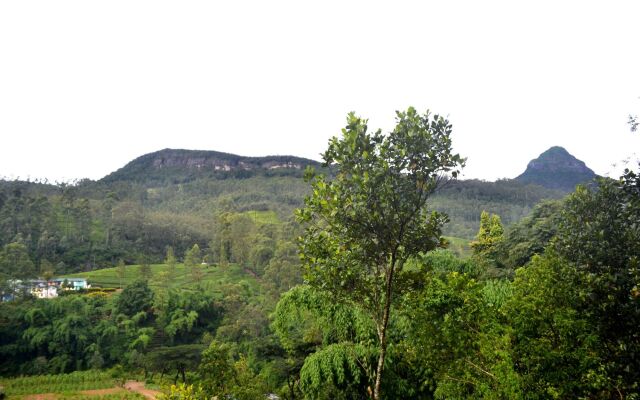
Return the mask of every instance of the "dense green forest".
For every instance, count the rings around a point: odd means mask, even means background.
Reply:
[[[184,170],[179,180],[176,170],[158,172],[150,181],[139,180],[138,170],[134,169],[131,179],[125,179],[127,170],[119,170],[118,174],[97,182],[85,180],[72,184],[54,185],[34,182],[0,181],[0,247],[13,246],[13,250],[24,253],[24,266],[11,270],[25,270],[17,274],[22,277],[34,277],[43,270],[51,270],[58,274],[91,270],[114,266],[121,259],[128,264],[137,263],[141,257],[159,263],[170,245],[180,260],[191,246],[198,244],[212,262],[220,259],[220,242],[238,241],[238,232],[245,230],[255,233],[255,229],[245,225],[256,225],[259,221],[245,221],[266,212],[290,228],[287,240],[294,241],[293,211],[301,206],[309,188],[303,179],[301,170],[272,171],[266,170],[242,171],[242,175],[233,171],[216,172],[212,175],[187,176]],[[451,220],[444,228],[444,235],[472,240],[478,229],[480,213],[484,210],[500,215],[504,224],[508,226],[528,215],[536,204],[544,199],[561,198],[565,193],[533,185],[525,185],[512,180],[486,182],[474,180],[460,181],[453,180],[439,187],[430,200],[431,207],[447,214]],[[260,237],[243,239],[260,243]]]
[[[396,128],[387,135],[368,131],[367,121],[351,114],[341,137],[332,139],[323,157],[327,167],[298,158],[274,158],[267,161],[209,153],[161,152],[170,169],[157,169],[145,180],[145,171],[156,164],[154,156],[145,156],[101,181],[81,181],[71,185],[5,181],[0,184],[0,290],[8,294],[17,280],[52,276],[87,277],[94,287],[85,291],[64,291],[55,299],[37,299],[23,292],[0,304],[0,373],[11,397],[25,392],[18,376],[75,373],[92,369],[113,377],[136,376],[160,387],[170,399],[260,399],[270,395],[285,399],[637,399],[640,395],[640,270],[640,175],[628,169],[620,179],[602,178],[569,194],[509,180],[491,182],[455,180],[466,160],[451,151],[451,124],[440,115],[420,114],[411,108],[398,114]],[[221,167],[207,174],[183,170],[195,161]],[[461,238],[470,240],[470,257],[451,250]],[[224,170],[220,156],[240,169]]]

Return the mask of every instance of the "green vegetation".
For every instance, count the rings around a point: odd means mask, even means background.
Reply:
[[[256,227],[288,225],[283,238],[290,241],[298,234],[293,219],[293,211],[302,206],[305,195],[309,194],[309,187],[302,178],[302,171],[294,168],[207,172],[206,168],[188,167],[208,158],[189,152],[178,152],[175,159],[180,168],[165,168],[153,167],[166,153],[148,155],[142,163],[137,160],[109,177],[97,182],[84,180],[71,185],[53,185],[31,182],[0,182],[0,273],[7,278],[30,277],[65,274],[116,266],[121,259],[126,264],[138,264],[142,255],[150,264],[164,261],[168,245],[172,247],[177,260],[183,260],[186,251],[197,243],[208,263],[219,257],[221,236],[232,232],[234,223],[243,225],[246,216]],[[445,235],[472,240],[479,226],[479,215],[483,210],[500,216],[504,225],[509,226],[527,216],[539,201],[563,197],[563,192],[509,180],[490,182],[470,181],[449,181],[430,196],[430,208],[447,214],[451,221],[442,228]],[[21,268],[5,267],[2,260],[20,255],[22,261]],[[269,165],[273,161],[258,160],[256,165]],[[312,163],[308,161],[295,164],[301,167]],[[334,173],[331,169],[324,171],[330,175]]]
[[[12,397],[21,395],[47,393],[67,393],[93,389],[105,389],[115,387],[115,382],[108,372],[88,370],[90,371],[76,371],[69,374],[28,376],[8,379],[4,378],[0,378],[0,386],[4,386],[6,395]]]
[[[382,377],[388,344],[387,331],[394,297],[406,290],[406,279],[403,268],[406,261],[422,252],[433,250],[440,244],[441,228],[447,218],[427,208],[427,200],[438,184],[441,174],[449,173],[455,178],[465,161],[451,150],[451,125],[444,117],[427,113],[421,116],[412,107],[405,112],[398,112],[396,128],[387,136],[383,136],[380,130],[372,134],[368,133],[367,121],[350,114],[341,138],[333,138],[323,156],[326,165],[336,166],[336,177],[332,180],[320,175],[312,180],[313,194],[305,199],[305,207],[296,214],[306,229],[300,241],[301,256],[305,267],[305,278],[312,287],[326,291],[347,304],[357,304],[376,326],[378,359],[374,375],[368,378],[374,381],[372,397],[380,400]]]
[[[442,230],[445,235],[458,237],[471,240],[475,237],[479,227],[481,211],[499,215],[503,224],[507,227],[519,221],[531,213],[536,204],[546,199],[559,199],[565,196],[565,192],[544,188],[540,186],[522,183],[512,180],[499,180],[495,182],[486,182],[473,180],[447,182],[433,194],[430,200],[430,207],[449,216],[449,221]]]
[[[39,393],[56,393],[56,399],[141,399],[137,394],[118,391],[95,395],[78,392],[84,389],[107,389],[131,376],[163,389],[165,399],[258,399],[274,394],[286,400],[303,399],[629,399],[640,399],[640,224],[640,176],[630,169],[619,179],[601,179],[562,198],[557,192],[515,182],[443,181],[441,172],[456,172],[462,160],[451,152],[448,121],[410,110],[398,114],[398,127],[388,135],[367,132],[366,121],[351,115],[341,138],[333,138],[324,157],[328,165],[305,186],[296,167],[278,172],[250,169],[183,176],[194,159],[167,158],[171,173],[158,168],[149,182],[144,179],[146,169],[154,167],[157,154],[113,175],[108,182],[83,182],[71,187],[17,183],[0,183],[0,292],[15,294],[13,300],[0,302],[0,384],[11,399]],[[69,291],[55,299],[38,299],[15,290],[13,279],[56,275],[85,278],[103,290]],[[199,154],[206,165],[218,159]],[[449,229],[443,209],[452,211]],[[290,213],[300,206],[297,224]]]
[[[448,236],[443,236],[443,238],[446,242],[446,247],[459,257],[464,258],[469,257],[472,253],[471,247],[470,245],[470,241],[465,239],[456,237]]]
[[[504,230],[499,216],[494,214],[490,216],[488,212],[482,211],[480,219],[480,227],[476,238],[470,245],[475,254],[481,255],[486,257],[493,258],[497,248],[503,239]]]
[[[72,400],[145,400],[146,397],[138,393],[123,390],[117,393],[113,393],[100,395],[96,395],[79,393],[71,393],[69,394],[65,393],[60,396],[56,396],[57,399]]]
[[[166,264],[151,264],[151,277],[148,282],[149,286],[155,289],[161,288],[195,290],[190,269],[183,264],[177,264],[173,267]],[[61,276],[61,278],[86,278],[92,286],[106,288],[119,288],[121,283],[125,286],[130,285],[141,278],[140,265],[127,265],[121,280],[118,267],[101,269],[84,273],[78,273]],[[251,287],[256,287],[256,278],[250,274],[237,264],[229,264],[223,267],[215,265],[203,267],[203,275],[198,284],[215,291],[215,288],[229,284],[244,281]],[[164,278],[171,272],[172,276],[171,281]]]

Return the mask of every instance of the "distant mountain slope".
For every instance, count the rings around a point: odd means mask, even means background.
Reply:
[[[99,182],[82,180],[70,185],[50,185],[36,182],[0,181],[0,248],[13,241],[25,241],[31,260],[45,259],[62,272],[73,272],[112,265],[120,258],[132,263],[142,255],[156,262],[164,258],[167,246],[172,246],[177,254],[182,255],[195,244],[210,252],[221,251],[222,247],[210,244],[233,231],[228,230],[235,219],[241,223],[249,216],[255,225],[257,215],[267,215],[280,222],[256,228],[257,235],[291,241],[297,236],[300,227],[292,221],[294,210],[300,207],[312,187],[302,179],[302,169],[308,165],[320,166],[318,162],[292,156],[246,157],[210,151],[164,150],[139,157]],[[565,196],[565,192],[512,180],[492,182],[468,180],[447,182],[435,192],[429,202],[429,208],[449,214],[450,222],[443,227],[445,235],[471,240],[477,233],[481,211],[499,214],[506,227],[527,216],[540,200]]]
[[[443,232],[447,235],[468,239],[472,239],[478,232],[481,211],[498,214],[501,218],[504,225],[508,226],[528,215],[536,204],[545,199],[561,199],[566,193],[562,191],[550,189],[537,185],[524,183],[509,179],[490,182],[476,180],[469,180],[451,181],[435,192],[429,204],[434,208],[449,215],[450,222],[444,226]]]
[[[189,181],[196,178],[209,176],[224,175],[243,177],[251,176],[258,172],[263,172],[275,175],[300,175],[307,165],[320,166],[319,162],[308,159],[292,156],[281,156],[247,157],[215,151],[175,149],[164,149],[159,151],[143,155],[130,162],[123,167],[100,180],[101,182],[106,183],[121,181],[156,184],[160,182],[168,182],[175,183]]]
[[[166,149],[139,157],[97,183],[106,193],[113,190],[118,193],[118,198],[140,198],[140,188],[144,191],[145,208],[158,212],[185,212],[203,217],[229,203],[238,211],[259,210],[275,210],[283,220],[290,218],[294,209],[302,206],[304,197],[311,187],[301,179],[303,170],[308,164],[319,168],[321,163],[299,157],[287,156],[247,157],[213,151],[179,150]],[[492,182],[467,180],[450,182],[433,194],[431,205],[434,209],[447,213],[452,221],[444,227],[445,234],[468,239],[473,238],[477,232],[481,212],[485,210],[500,215],[505,226],[516,222],[528,214],[540,200],[562,197],[566,191],[546,188],[542,186],[514,180],[503,180]]]
[[[551,189],[561,190],[565,192],[569,192],[574,190],[576,185],[590,181],[597,176],[592,170],[587,167],[583,161],[579,160],[573,156],[565,149],[558,146],[554,146],[545,151],[537,158],[529,162],[525,172],[514,179],[517,181],[527,184],[536,184]]]

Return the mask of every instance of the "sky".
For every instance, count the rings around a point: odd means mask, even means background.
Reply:
[[[339,135],[350,110],[369,120],[369,127],[388,131],[394,127],[395,111],[411,106],[447,116],[453,125],[453,147],[468,160],[463,177],[490,180],[515,177],[524,171],[526,163],[554,144],[564,147],[600,175],[617,176],[625,159],[638,159],[640,135],[629,132],[628,114],[640,114],[640,1],[315,1],[186,1],[0,0],[0,177],[50,180],[99,179],[140,155],[165,148],[215,150],[250,156],[290,154],[319,160],[331,136]]]

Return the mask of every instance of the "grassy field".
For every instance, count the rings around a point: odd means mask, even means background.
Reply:
[[[258,283],[257,278],[236,264],[230,264],[226,266],[211,265],[196,267],[202,269],[202,279],[196,283],[190,269],[183,264],[176,264],[172,278],[169,271],[170,267],[165,264],[153,264],[151,268],[150,286],[157,289],[162,287],[187,289],[194,288],[199,284],[213,291],[227,284],[246,284],[253,290],[258,290]],[[141,277],[139,265],[127,265],[125,269],[123,278],[119,277],[117,268],[109,268],[86,272],[60,276],[60,278],[86,278],[94,288],[123,288]],[[468,240],[455,237],[444,237],[449,243],[449,249],[460,257],[468,257],[472,253]],[[263,213],[260,218],[270,218],[269,213]]]
[[[281,223],[276,212],[272,211],[262,211],[250,210],[252,211],[247,211],[242,214],[247,216],[252,219],[254,223],[258,225],[273,224],[277,224]]]
[[[148,400],[143,395],[120,388],[119,389],[111,388],[112,389],[80,391],[53,392],[19,395],[7,395],[6,400]]]
[[[138,393],[131,392],[124,389],[102,394],[98,393],[83,393],[79,392],[63,393],[55,393],[53,398],[57,400],[146,400],[146,397]],[[39,400],[38,396],[23,396],[21,397],[10,397],[9,400]]]
[[[226,266],[213,265],[196,267],[202,269],[202,279],[196,284],[190,269],[182,264],[176,264],[173,276],[170,280],[169,266],[165,264],[151,265],[151,277],[148,284],[153,288],[158,288],[162,287],[187,289],[195,287],[199,284],[215,292],[217,288],[227,284],[241,284],[245,282],[252,289],[257,290],[258,284],[256,278],[234,263]],[[61,278],[86,278],[93,287],[112,288],[124,287],[140,278],[140,265],[127,265],[125,269],[125,273],[122,279],[118,276],[118,268],[112,268],[102,269],[94,271],[61,276]]]
[[[446,236],[448,237],[444,237],[449,243],[449,249],[455,254],[462,258],[469,257],[472,253],[469,240],[456,237]]]
[[[83,399],[107,400],[126,399],[141,399],[140,395],[116,389],[116,382],[106,371],[79,371],[68,374],[52,375],[45,375],[11,378],[0,378],[0,386],[4,387],[4,392],[8,399],[23,399],[32,397],[39,394],[56,394],[52,397],[78,400]]]

